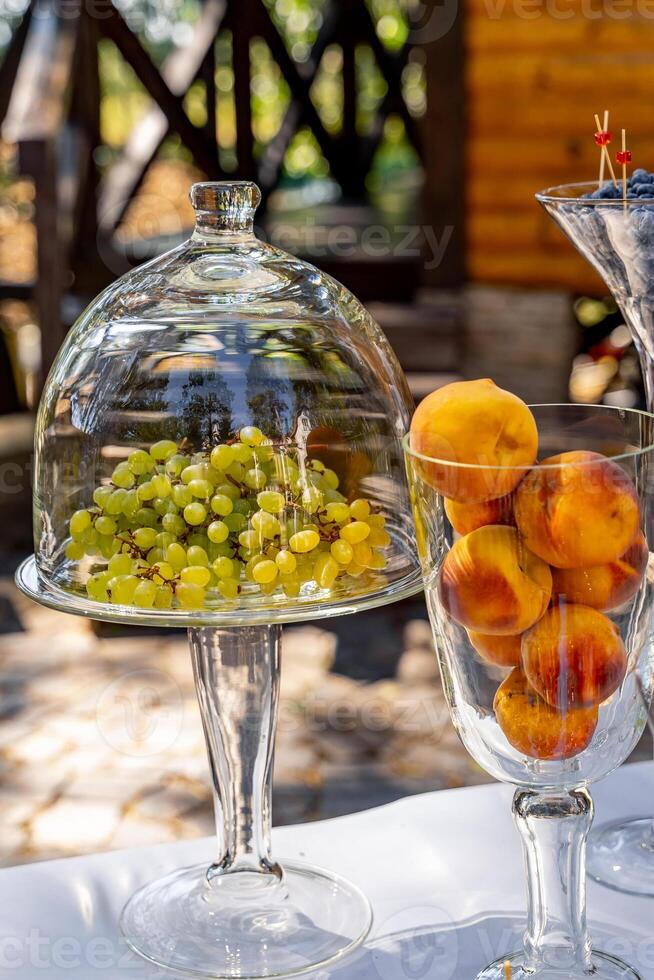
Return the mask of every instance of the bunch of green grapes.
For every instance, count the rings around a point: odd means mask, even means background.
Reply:
[[[349,502],[339,490],[338,476],[317,459],[302,460],[288,448],[276,449],[257,427],[245,427],[233,443],[217,445],[208,452],[185,453],[171,440],[156,441],[149,450],[137,449],[115,467],[109,484],[96,488],[92,507],[74,512],[69,521],[70,537],[65,550],[67,558],[77,562],[86,555],[104,559],[103,568],[89,575],[85,589],[92,600],[159,610],[175,606],[191,610],[222,602],[236,604],[242,594],[255,592],[271,595],[279,589],[291,600],[303,591],[329,590],[344,576],[355,578],[386,568],[385,550],[391,542],[383,517],[363,498]]]

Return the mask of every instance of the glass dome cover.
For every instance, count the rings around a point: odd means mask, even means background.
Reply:
[[[261,196],[254,183],[234,182],[194,184],[190,196],[198,218],[190,240],[117,280],[86,309],[69,334],[47,379],[37,420],[35,454],[35,554],[18,573],[21,586],[41,602],[92,618],[185,626],[272,623],[350,612],[412,594],[421,588],[401,446],[410,419],[411,398],[400,367],[380,328],[347,289],[316,269],[254,237],[253,216]]]

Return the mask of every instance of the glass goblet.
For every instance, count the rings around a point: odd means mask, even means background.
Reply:
[[[517,785],[512,810],[522,839],[528,880],[528,914],[523,950],[509,956],[514,978],[636,978],[638,974],[619,960],[593,949],[585,918],[585,846],[594,811],[587,786],[622,764],[638,740],[646,722],[652,682],[651,646],[648,642],[652,609],[652,577],[646,573],[650,555],[652,502],[651,475],[654,462],[654,415],[596,406],[548,405],[531,407],[539,429],[539,464],[518,470],[464,465],[418,455],[404,439],[427,603],[438,650],[444,688],[456,729],[470,753],[492,776]],[[503,980],[506,956],[479,973],[478,980]],[[466,502],[466,488],[481,482],[488,488],[485,503]]]

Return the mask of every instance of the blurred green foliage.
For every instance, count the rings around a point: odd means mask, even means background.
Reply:
[[[110,41],[100,42],[101,130],[105,145],[97,160],[102,166],[110,163],[125,143],[132,128],[150,101],[141,83]],[[173,49],[188,42],[201,10],[201,0],[114,0],[131,28],[136,33],[155,63],[159,66]],[[281,124],[290,101],[289,88],[264,41],[255,37],[251,44],[252,82],[252,119],[257,153],[273,138]],[[263,0],[292,57],[299,62],[307,61],[323,20],[329,0]],[[230,33],[224,30],[216,43],[217,129],[221,164],[227,172],[236,169],[236,134]],[[342,54],[339,45],[330,45],[324,53],[310,93],[327,131],[337,136],[341,126],[343,106],[342,75]],[[360,45],[355,53],[358,86],[357,129],[362,137],[370,132],[377,108],[387,92],[387,84],[368,45]],[[371,175],[372,184],[384,179],[384,175],[416,169],[417,159],[398,117],[389,117],[384,128],[384,136]],[[411,10],[419,0],[366,0],[380,40],[391,53],[399,50],[407,40]],[[284,180],[290,182],[327,177],[330,170],[311,131],[304,127],[293,138],[284,159]],[[414,52],[403,73],[403,92],[411,113],[418,117],[425,111],[424,72],[419,50]],[[26,4],[26,0],[0,0],[0,57]],[[186,95],[185,107],[192,121],[199,127],[206,122],[207,108],[203,83],[197,82]],[[167,140],[161,152],[165,155],[189,157],[177,136]]]

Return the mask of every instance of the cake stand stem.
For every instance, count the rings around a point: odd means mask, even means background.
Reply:
[[[213,885],[223,876],[243,872],[272,876],[282,881],[282,869],[270,856],[270,825],[273,749],[279,694],[281,625],[226,628],[193,628],[188,631],[198,698],[211,769],[219,850],[216,862],[208,869],[207,878]]]

